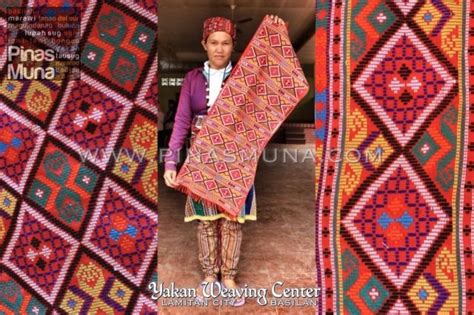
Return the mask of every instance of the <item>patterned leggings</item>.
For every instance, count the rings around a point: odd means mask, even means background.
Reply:
[[[216,278],[220,270],[222,279],[234,279],[237,272],[237,267],[240,255],[240,248],[242,240],[242,231],[240,223],[222,218],[214,221],[199,221],[197,235],[198,235],[199,255],[199,259],[202,270],[206,276],[212,276]]]

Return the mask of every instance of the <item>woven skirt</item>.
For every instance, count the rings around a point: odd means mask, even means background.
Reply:
[[[216,220],[222,218],[233,220],[226,213],[222,213],[212,206],[208,207],[199,202],[194,200],[188,195],[185,208],[185,222],[189,222],[195,220],[201,220],[205,221]],[[256,197],[255,192],[255,188],[253,185],[247,196],[245,204],[243,205],[239,214],[235,220],[242,224],[247,220],[256,221],[257,217]],[[194,117],[191,128],[191,140],[192,142],[199,131],[206,116],[204,115],[198,115]]]

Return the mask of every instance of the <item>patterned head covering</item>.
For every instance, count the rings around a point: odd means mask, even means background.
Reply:
[[[213,33],[218,31],[222,31],[227,33],[231,36],[234,41],[236,40],[236,32],[235,25],[230,20],[223,17],[211,17],[213,18],[209,18],[204,21],[203,32],[203,40],[205,41],[209,35]]]

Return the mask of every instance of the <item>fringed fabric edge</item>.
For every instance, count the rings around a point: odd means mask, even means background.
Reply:
[[[204,206],[209,207],[215,207],[219,212],[228,214],[231,218],[232,220],[236,220],[238,216],[239,212],[235,213],[231,212],[223,207],[209,200],[204,198],[193,192],[194,191],[190,188],[182,185],[179,185],[176,189],[181,192],[191,197],[194,201],[202,203]]]

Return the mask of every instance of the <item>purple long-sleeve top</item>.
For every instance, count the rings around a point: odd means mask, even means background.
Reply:
[[[203,67],[192,69],[186,74],[181,87],[180,96],[177,110],[168,149],[165,156],[165,170],[176,170],[176,164],[178,160],[178,155],[184,144],[189,133],[193,117],[197,115],[207,115],[206,101],[206,79],[203,73]]]

